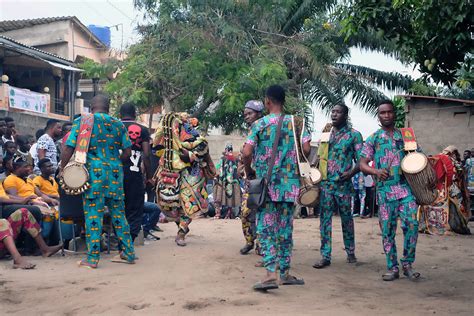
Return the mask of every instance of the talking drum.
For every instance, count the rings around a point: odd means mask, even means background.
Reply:
[[[434,185],[436,182],[436,175],[428,159],[424,154],[417,152],[410,152],[405,156],[401,162],[401,168],[406,179],[412,190],[418,204],[423,205],[430,205],[437,199],[437,191]]]
[[[310,176],[301,178],[301,186],[297,201],[298,204],[304,206],[311,207],[316,205],[319,197],[319,186],[317,185],[321,180],[322,177],[320,171],[316,168],[311,168]]]
[[[89,174],[83,163],[82,164],[71,161],[65,167],[61,176],[59,180],[61,187],[67,194],[72,195],[78,195],[82,193],[89,188],[90,188],[90,184],[88,182],[89,178]]]

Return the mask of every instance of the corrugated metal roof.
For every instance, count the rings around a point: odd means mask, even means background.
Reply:
[[[16,20],[12,20],[0,21],[0,33],[25,28],[32,27],[36,25],[39,25],[62,21],[72,20],[75,23],[90,37],[100,46],[106,47],[106,45],[92,32],[75,16],[63,16],[61,17],[56,17],[40,18],[32,19]]]
[[[38,25],[50,23],[60,21],[65,21],[74,18],[73,16],[65,16],[61,17],[56,17],[40,18],[32,19],[16,20],[12,20],[0,21],[0,32],[5,32],[33,26]]]
[[[36,48],[31,46],[29,46],[10,38],[2,35],[0,35],[0,46],[3,46],[9,49],[17,51],[21,53],[24,53],[30,56],[48,60],[61,63],[66,65],[73,66],[76,64],[72,61],[59,56]]]
[[[435,102],[450,102],[461,103],[465,105],[470,105],[470,106],[474,105],[474,100],[457,99],[453,98],[438,97],[432,96],[409,95],[408,95],[399,95],[399,97],[404,97],[402,98],[409,99],[432,100]]]

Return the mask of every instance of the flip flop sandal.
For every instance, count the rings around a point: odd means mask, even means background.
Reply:
[[[411,268],[407,269],[404,269],[404,270],[403,274],[411,281],[416,281],[420,279],[421,275],[420,273],[415,271]]]
[[[330,261],[326,259],[323,259],[313,265],[313,268],[318,269],[322,269],[331,265],[331,261]]]
[[[245,255],[247,254],[253,249],[254,245],[252,244],[247,244],[242,248],[240,249],[240,253],[241,255]]]
[[[274,289],[278,289],[279,287],[275,280],[268,280],[264,282],[257,282],[253,287],[254,290],[257,291],[266,292],[266,291]]]
[[[123,259],[121,255],[118,255],[114,256],[111,260],[111,262],[118,263],[131,264],[135,264],[135,261],[128,261],[128,260],[124,258]]]
[[[385,281],[394,281],[395,279],[399,279],[399,272],[394,271],[390,271],[382,275],[382,279]]]
[[[159,237],[155,235],[151,232],[149,232],[148,235],[150,235],[156,239],[156,240],[160,240],[160,237]]]
[[[77,262],[78,267],[80,267],[90,269],[95,269],[97,268],[97,264],[91,264],[84,260],[82,260]]]
[[[280,284],[283,285],[303,285],[305,284],[304,279],[298,279],[297,277],[289,275],[289,276],[285,277],[287,278],[280,279]]]

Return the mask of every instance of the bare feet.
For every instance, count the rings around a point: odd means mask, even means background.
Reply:
[[[49,257],[53,255],[58,252],[58,251],[62,249],[62,244],[61,244],[54,246],[50,246],[48,247],[44,250],[42,252],[43,257]]]
[[[15,259],[14,260],[13,268],[16,269],[34,269],[36,265],[29,262],[23,257],[19,256],[21,257],[19,257]]]

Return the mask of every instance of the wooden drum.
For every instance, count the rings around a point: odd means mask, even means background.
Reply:
[[[319,197],[319,186],[315,184],[311,180],[310,178],[301,178],[301,186],[299,194],[297,199],[297,203],[300,205],[308,207],[313,207],[317,205]]]
[[[418,204],[423,205],[431,205],[436,200],[438,193],[435,187],[436,180],[436,175],[433,168],[424,154],[417,152],[410,152],[405,156],[401,162],[401,168],[410,186]]]

